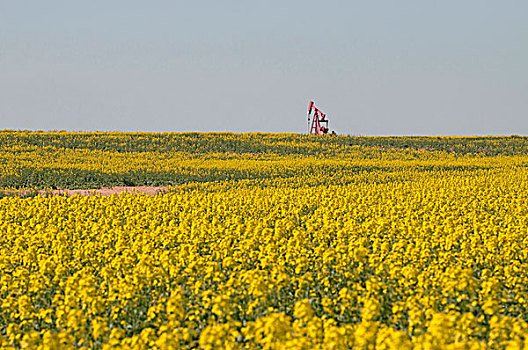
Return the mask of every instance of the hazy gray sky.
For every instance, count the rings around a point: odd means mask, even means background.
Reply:
[[[329,116],[331,130],[350,135],[473,134],[528,134],[528,1],[450,1],[401,0],[397,1],[144,1],[0,0],[0,129],[27,129],[185,131],[238,131],[307,132],[306,109],[310,98]]]

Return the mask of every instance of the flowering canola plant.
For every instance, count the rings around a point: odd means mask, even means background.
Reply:
[[[107,196],[12,196],[0,198],[0,347],[5,348],[37,348],[144,349],[149,348],[262,349],[528,349],[528,169],[528,156],[523,154],[489,155],[428,150],[383,148],[363,145],[337,146],[324,157],[316,154],[292,154],[182,153],[180,168],[190,164],[226,173],[243,169],[249,176],[219,181],[189,181],[156,196],[129,193]],[[45,168],[43,145],[7,160],[5,170],[15,172],[22,158],[33,156],[35,170]],[[49,164],[72,157],[71,168],[89,167],[77,151],[65,149]],[[148,151],[122,166],[141,168],[141,157],[153,155]],[[108,167],[119,173],[118,158],[110,158]],[[303,139],[305,143],[319,142],[325,138]]]

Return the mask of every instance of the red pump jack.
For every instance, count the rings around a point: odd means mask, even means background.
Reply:
[[[327,134],[329,129],[328,128],[328,120],[324,118],[326,118],[326,114],[316,107],[313,101],[310,101],[308,107],[308,123],[310,126],[310,119],[312,116],[312,122],[310,128],[310,134],[315,134],[320,135]],[[321,124],[325,124],[324,126]]]

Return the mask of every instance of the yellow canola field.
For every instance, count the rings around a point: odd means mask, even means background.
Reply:
[[[525,166],[528,157],[457,157],[446,153],[382,150],[379,159],[366,159],[358,148],[355,154],[326,159],[307,157],[279,159],[261,171],[283,172],[291,168],[295,176],[184,185],[158,195],[126,194],[107,196],[4,197],[0,199],[0,345],[4,348],[113,348],[294,349],[528,349],[528,171]],[[236,167],[238,160],[216,160],[214,167]],[[340,169],[351,164],[361,168],[340,177]]]

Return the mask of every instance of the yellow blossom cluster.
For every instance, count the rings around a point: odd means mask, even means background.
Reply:
[[[244,155],[203,156],[202,164],[224,170],[251,165],[252,171],[267,174],[262,177],[206,182],[190,182],[156,195],[122,193],[109,196],[45,196],[0,198],[0,348],[172,349],[177,348],[228,349],[528,349],[528,156],[461,154],[440,151],[391,149],[349,145],[323,158],[316,155]],[[188,152],[183,159],[201,159]]]

